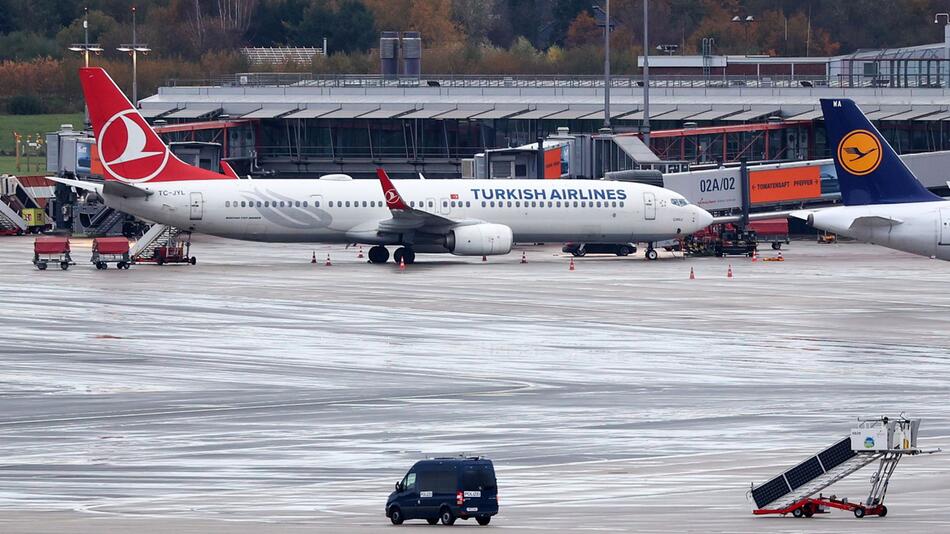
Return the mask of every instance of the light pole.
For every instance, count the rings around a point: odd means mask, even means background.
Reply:
[[[731,19],[733,23],[737,23],[741,24],[744,28],[745,32],[745,38],[747,46],[746,55],[749,55],[751,48],[751,44],[749,41],[749,26],[756,21],[752,15],[748,15],[744,17],[741,17],[737,15]]]
[[[643,0],[643,45],[644,61],[643,72],[644,106],[643,121],[641,126],[642,140],[648,148],[650,145],[650,125],[649,102],[649,89],[650,85],[649,78],[649,40],[648,29],[649,25],[648,8],[648,0]]]
[[[83,21],[84,37],[84,43],[73,43],[67,49],[74,52],[81,53],[84,57],[84,67],[89,68],[89,58],[90,52],[100,54],[103,50],[98,43],[89,44],[88,12],[88,8],[84,8],[84,17]],[[85,121],[86,126],[90,123],[88,109],[88,105],[84,105]]]
[[[83,54],[84,58],[84,66],[88,68],[89,66],[89,53],[92,52],[99,55],[103,50],[98,43],[89,44],[88,17],[88,8],[85,8],[84,21],[83,19],[84,37],[84,43],[77,43],[71,44],[68,48],[68,50]]]
[[[944,18],[945,23],[944,30],[944,58],[945,62],[943,66],[947,68],[948,81],[947,86],[950,86],[950,13],[943,12],[935,14],[934,21],[935,25],[939,23],[941,17]]]
[[[136,9],[133,5],[132,10],[132,42],[127,44],[120,45],[117,50],[122,52],[126,52],[131,55],[133,64],[132,73],[132,102],[134,107],[138,108],[137,93],[137,57],[138,53],[147,54],[150,50],[145,43],[140,43],[137,41],[136,24]]]

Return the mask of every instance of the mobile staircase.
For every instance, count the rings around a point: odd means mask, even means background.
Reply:
[[[161,264],[168,260],[168,251],[183,248],[179,243],[183,240],[188,243],[184,246],[190,249],[190,233],[175,227],[155,223],[149,229],[133,246],[129,252],[133,262],[153,262]]]
[[[902,456],[938,452],[938,450],[924,451],[917,447],[917,435],[921,419],[910,420],[902,416],[894,420],[884,417],[873,419],[859,419],[859,426],[851,431],[850,435],[765,483],[758,486],[753,485],[748,494],[754,502],[753,515],[791,514],[795,517],[811,517],[816,513],[827,513],[829,508],[834,508],[851,511],[857,519],[870,515],[884,516],[888,513],[884,501],[889,482]],[[855,503],[833,496],[825,498],[821,492],[830,486],[874,462],[879,462],[877,472],[871,477],[871,487],[867,500]]]
[[[25,189],[21,188],[19,182],[15,177],[7,176],[0,176],[0,235],[4,235],[21,234],[27,230],[28,224],[21,216],[18,212],[24,207],[31,207],[23,201],[30,201],[29,193]]]

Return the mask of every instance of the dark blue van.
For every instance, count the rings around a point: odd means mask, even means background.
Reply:
[[[393,524],[398,525],[409,519],[423,519],[433,526],[439,521],[446,525],[452,525],[456,520],[475,518],[479,525],[488,525],[492,516],[498,513],[497,484],[492,460],[478,457],[457,457],[453,458],[438,458],[420,461],[413,466],[401,481],[397,482],[395,491],[391,493],[388,499],[385,512]]]

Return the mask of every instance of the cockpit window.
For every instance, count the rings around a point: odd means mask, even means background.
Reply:
[[[685,199],[681,198],[674,198],[670,201],[672,205],[684,207],[688,205],[688,203]]]

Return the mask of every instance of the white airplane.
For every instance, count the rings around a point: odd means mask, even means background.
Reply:
[[[648,242],[647,258],[656,259],[653,242],[689,235],[711,224],[712,216],[673,191],[643,184],[608,181],[572,180],[399,180],[399,191],[381,168],[378,172],[379,181],[355,180],[345,175],[327,175],[318,180],[282,179],[241,179],[224,163],[224,175],[188,165],[173,155],[102,68],[81,68],[80,77],[97,143],[96,154],[105,174],[103,184],[51,177],[61,183],[99,193],[108,206],[147,220],[192,231],[243,240],[285,242],[357,243],[371,245],[369,261],[382,264],[390,258],[386,246],[399,246],[393,255],[395,262],[413,263],[416,252],[436,252],[475,256],[508,254],[514,242]]]
[[[832,150],[844,206],[811,210],[794,211],[790,215],[805,220],[813,227],[874,244],[911,253],[950,261],[950,202],[928,191],[916,178],[854,102],[849,99],[821,99],[828,145]]]

